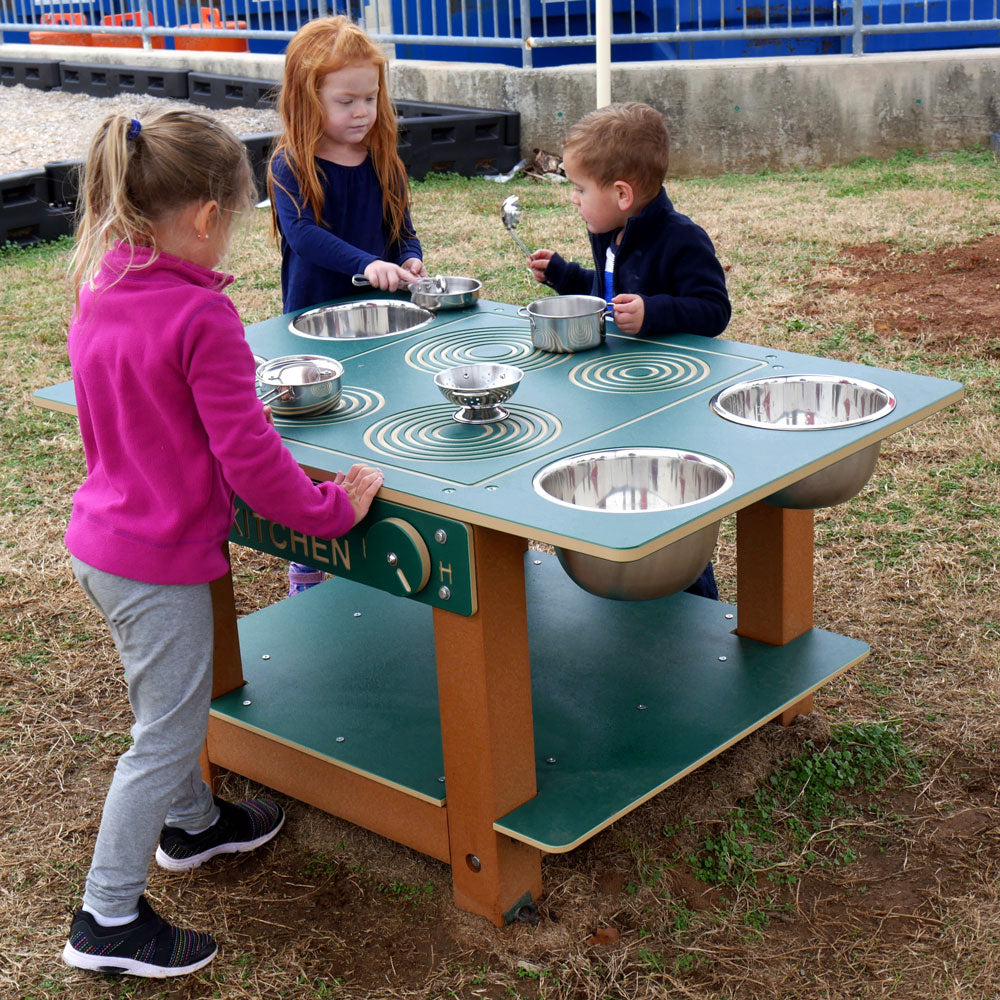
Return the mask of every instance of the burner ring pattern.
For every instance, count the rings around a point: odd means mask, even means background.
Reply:
[[[570,380],[579,387],[593,391],[620,393],[658,392],[696,384],[708,376],[710,368],[703,360],[673,354],[646,352],[633,352],[581,363],[570,372]]]
[[[409,410],[387,417],[368,428],[364,436],[365,445],[373,451],[389,456],[436,462],[469,462],[489,460],[529,450],[553,439],[561,433],[561,423],[549,413],[530,407],[513,408],[506,420],[488,424],[465,424],[454,421],[455,406],[444,404]]]
[[[348,422],[377,412],[385,405],[385,398],[376,391],[360,387],[344,386],[337,406],[333,411],[309,418],[284,418],[275,416],[274,421],[276,426],[285,427],[319,427]]]
[[[459,365],[490,362],[514,365],[526,371],[542,369],[563,363],[568,359],[568,355],[558,355],[537,351],[531,343],[530,329],[507,326],[460,331],[443,331],[436,335],[427,337],[406,352],[405,360],[411,367],[433,373]]]

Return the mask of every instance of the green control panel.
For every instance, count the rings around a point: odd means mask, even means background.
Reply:
[[[237,497],[235,522],[229,541],[285,559],[305,563],[333,575],[469,617],[477,610],[471,531],[468,524],[381,500],[374,501],[366,518],[346,535],[330,540],[300,533],[282,524],[261,517]]]

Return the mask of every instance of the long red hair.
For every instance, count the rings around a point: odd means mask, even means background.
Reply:
[[[409,200],[405,168],[398,154],[396,119],[388,88],[386,56],[362,29],[344,15],[313,19],[296,33],[287,46],[283,82],[278,102],[278,107],[285,129],[274,149],[282,153],[316,219],[321,220],[325,193],[314,163],[315,151],[323,134],[325,117],[319,97],[320,86],[326,75],[352,65],[368,63],[377,66],[379,79],[376,120],[366,140],[382,193],[383,217],[392,242],[398,242],[405,234],[405,215]],[[275,181],[272,162],[268,170],[268,191],[271,199],[273,233],[278,234],[278,222],[274,204]]]

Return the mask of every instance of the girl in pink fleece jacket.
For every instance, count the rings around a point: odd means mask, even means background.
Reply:
[[[137,120],[113,115],[97,130],[85,167],[83,215],[72,265],[78,300],[67,340],[88,474],[75,496],[66,538],[77,580],[106,620],[122,659],[135,718],[132,746],[118,761],[107,797],[81,909],[74,915],[62,959],[79,968],[155,977],[185,974],[205,966],[217,952],[212,936],[173,927],[153,912],[144,895],[150,857],[171,871],[193,868],[217,854],[250,850],[270,840],[285,822],[281,806],[266,798],[233,805],[215,798],[201,776],[199,756],[206,734],[212,678],[213,619],[209,583],[229,571],[223,546],[232,525],[234,492],[264,516],[318,537],[338,537],[363,518],[383,480],[379,470],[358,465],[332,482],[314,484],[287,451],[255,394],[255,365],[237,311],[223,290],[233,279],[214,270],[227,251],[235,220],[254,203],[254,184],[243,145],[228,129],[207,115],[180,109]]]

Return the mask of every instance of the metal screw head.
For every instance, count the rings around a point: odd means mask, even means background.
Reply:
[[[537,559],[535,560],[533,560],[533,564],[536,565],[541,565],[542,563],[542,561]]]
[[[342,736],[338,736],[335,738],[336,742],[340,743],[345,742],[346,737]]]
[[[487,492],[493,492],[497,491],[499,487],[498,487],[494,485],[490,485],[485,488]]]
[[[438,591],[438,595],[441,600],[449,600],[451,595],[450,588],[442,584]]]
[[[637,707],[638,710],[642,711],[647,709],[647,705],[643,704],[638,704]]]
[[[444,529],[439,528],[435,531],[434,535],[434,539],[437,543],[442,544],[446,543],[448,538],[447,533]]]
[[[270,659],[271,658],[270,654],[262,654],[261,659],[266,661]]]
[[[470,854],[466,856],[466,861],[470,869],[475,872],[479,872],[482,867],[481,861],[475,854]]]
[[[556,758],[552,757],[548,757],[545,762],[550,765],[556,763]]]
[[[395,567],[398,563],[398,559],[397,554],[393,552],[389,552],[386,556],[386,561],[390,567]]]
[[[722,655],[718,657],[719,662],[723,662],[727,661],[728,657],[724,655]]]
[[[726,620],[731,620],[735,617],[732,613],[728,613],[724,616]]]
[[[445,775],[444,777],[443,775],[438,777],[438,782],[443,783],[445,782]]]
[[[358,611],[357,611],[353,613],[353,617],[358,618],[362,617],[362,613]]]
[[[253,703],[252,702],[251,700],[243,700],[242,703],[243,706],[249,706]]]

